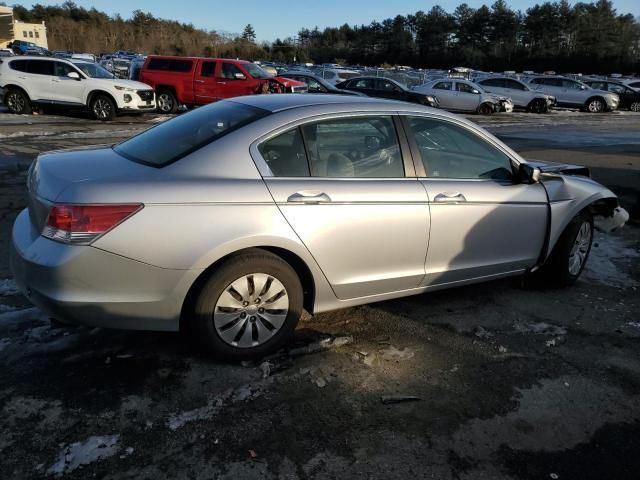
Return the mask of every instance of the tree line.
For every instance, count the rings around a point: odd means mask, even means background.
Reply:
[[[34,5],[31,9],[16,5],[13,12],[17,19],[28,22],[46,21],[50,49],[98,52],[109,52],[121,49],[154,54],[194,55],[246,58],[252,60],[331,62],[374,66],[388,64],[413,66],[419,68],[445,68],[461,66],[490,70],[554,70],[566,72],[605,73],[616,72],[627,73],[640,71],[640,20],[629,14],[619,14],[610,0],[571,5],[565,0],[538,4],[522,12],[511,9],[504,0],[498,0],[491,5],[473,8],[463,3],[450,13],[438,6],[406,16],[401,15],[366,25],[345,25],[322,29],[301,29],[297,36],[257,44],[255,30],[249,24],[241,34],[198,29],[192,25],[159,18],[138,10],[128,19],[81,7],[70,1],[57,6]]]

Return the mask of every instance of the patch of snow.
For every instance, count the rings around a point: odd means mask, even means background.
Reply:
[[[530,324],[518,323],[514,324],[515,330],[520,333],[532,333],[538,335],[546,335],[555,336],[564,335],[567,333],[566,328],[542,322]]]
[[[639,282],[633,279],[621,265],[625,264],[630,265],[632,259],[640,257],[640,253],[633,248],[626,245],[624,241],[615,235],[607,235],[596,232],[593,245],[583,273],[583,278],[602,284],[614,287],[623,288],[638,286]]]
[[[119,450],[118,442],[119,440],[119,434],[114,435],[102,436],[94,436],[90,437],[83,442],[78,442],[65,446],[58,456],[57,462],[47,469],[47,474],[59,477],[65,474],[73,471],[80,467],[115,455]]]
[[[0,296],[5,296],[14,295],[18,294],[18,289],[13,279],[2,279],[0,282]]]

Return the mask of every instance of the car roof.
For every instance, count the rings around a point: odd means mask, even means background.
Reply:
[[[275,95],[253,95],[238,97],[228,100],[234,102],[263,109],[272,113],[276,113],[288,110],[318,107],[332,107],[341,112],[346,110],[355,111],[360,111],[408,112],[436,113],[442,116],[446,116],[460,120],[460,117],[440,109],[434,109],[413,103],[372,97],[365,97],[346,95],[337,95],[329,94],[325,95],[309,94],[277,94]]]

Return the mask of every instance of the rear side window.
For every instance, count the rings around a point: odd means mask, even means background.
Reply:
[[[510,180],[512,176],[511,163],[509,157],[489,143],[470,131],[453,123],[424,117],[408,117],[408,122],[419,151],[427,177],[433,178]]]
[[[148,70],[171,71],[185,73],[191,71],[193,62],[187,59],[172,59],[154,58],[149,61],[147,68]]]
[[[165,122],[115,146],[114,150],[121,155],[135,162],[156,167],[161,167],[169,164],[199,149],[221,137],[237,129],[269,114],[268,111],[228,101],[222,101],[198,109]]]
[[[28,73],[53,76],[54,74],[54,62],[46,60],[29,60],[27,68]]]
[[[28,61],[26,60],[13,60],[9,63],[10,69],[23,72],[27,72],[27,65]]]
[[[258,148],[262,156],[272,172],[273,176],[280,177],[309,177],[309,170],[305,150],[300,128],[296,127],[269,140],[261,144]]]
[[[215,62],[208,61],[202,63],[201,72],[201,76],[204,77],[214,77],[216,64]]]

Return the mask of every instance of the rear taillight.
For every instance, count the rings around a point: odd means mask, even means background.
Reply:
[[[125,204],[121,205],[108,204],[104,205],[54,205],[49,212],[46,224],[41,235],[47,238],[65,243],[82,244],[88,244],[120,223],[141,209],[144,204]]]

